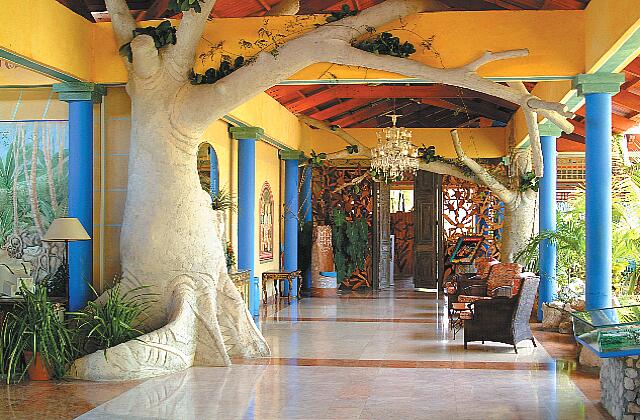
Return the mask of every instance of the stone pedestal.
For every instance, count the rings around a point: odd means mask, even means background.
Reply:
[[[601,403],[606,409],[615,419],[634,420],[640,420],[640,361],[638,356],[632,356],[624,358],[610,358],[604,359],[600,372],[601,394]]]

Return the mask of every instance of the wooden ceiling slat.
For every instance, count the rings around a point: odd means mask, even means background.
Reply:
[[[365,98],[359,98],[357,99],[349,99],[336,105],[332,106],[328,108],[314,113],[310,115],[311,117],[319,120],[323,120],[332,118],[339,115],[355,109],[361,107],[370,102],[370,100]]]
[[[622,91],[613,97],[613,102],[617,103],[630,109],[637,112],[640,112],[640,96],[634,94],[627,91]]]
[[[392,111],[394,108],[394,104],[389,101],[383,101],[372,106],[364,108],[351,114],[345,116],[333,122],[333,124],[338,125],[341,127],[347,127],[370,118]]]
[[[612,121],[613,131],[619,133],[624,132],[639,124],[634,121],[624,117],[612,113]],[[580,116],[585,117],[585,110],[584,106],[574,112]],[[573,123],[573,119],[571,122]]]

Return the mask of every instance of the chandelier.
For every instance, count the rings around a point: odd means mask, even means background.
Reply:
[[[392,122],[392,126],[381,130],[377,134],[377,146],[371,149],[371,170],[375,172],[377,178],[386,182],[397,181],[402,180],[406,173],[416,174],[419,164],[418,151],[411,142],[412,132],[403,127],[396,127],[397,119],[399,115],[390,115]]]

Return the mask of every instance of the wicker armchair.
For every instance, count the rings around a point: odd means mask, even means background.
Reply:
[[[457,297],[457,301],[463,303],[471,303],[480,300],[485,300],[497,297],[510,297],[518,292],[523,267],[516,263],[498,263],[491,266],[486,280],[461,288]]]
[[[517,354],[517,345],[520,341],[529,340],[536,346],[534,338],[529,325],[529,320],[539,283],[539,278],[528,273],[522,280],[518,294],[510,298],[496,298],[488,300],[480,300],[472,303],[472,319],[466,320],[464,324],[464,346],[466,350],[468,342],[477,341],[494,341],[513,345],[515,351]]]
[[[470,274],[454,274],[447,279],[447,283],[453,283],[453,287],[449,288],[445,287],[445,292],[448,297],[448,307],[450,314],[452,310],[452,304],[458,302],[458,296],[464,292],[468,293],[472,290],[478,293],[486,294],[486,283],[492,268],[494,265],[499,264],[498,260],[491,258],[480,258],[475,261],[476,273]]]

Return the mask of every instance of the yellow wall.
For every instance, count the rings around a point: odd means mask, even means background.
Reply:
[[[485,158],[502,157],[507,155],[507,128],[484,128],[464,129],[460,128],[458,132],[464,148],[468,156]],[[438,154],[445,157],[456,157],[449,128],[438,128],[426,129],[416,128],[411,130],[413,143],[417,145],[424,144],[428,146],[434,145]],[[345,149],[346,143],[336,135],[318,130],[310,130],[306,135],[310,136],[312,147],[316,152],[333,152]],[[380,129],[366,128],[345,129],[350,134],[367,146],[372,147],[376,144],[376,134]]]

